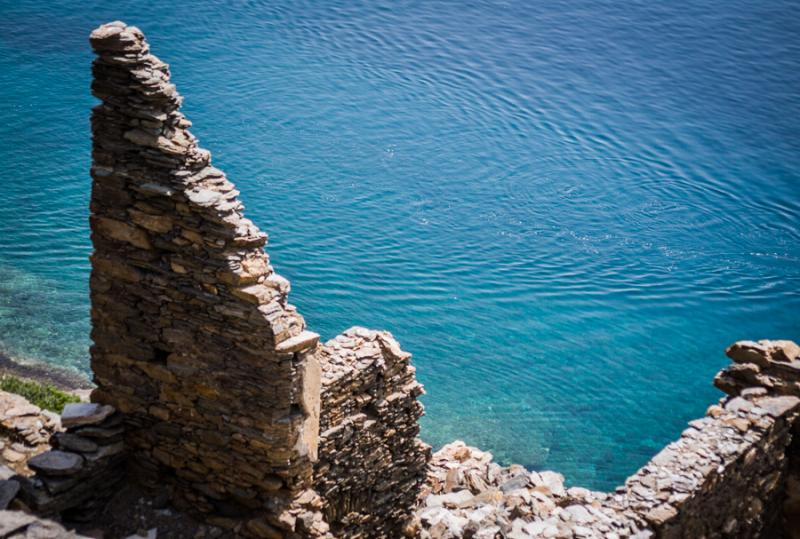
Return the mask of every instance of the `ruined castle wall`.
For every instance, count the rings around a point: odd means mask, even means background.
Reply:
[[[425,476],[431,449],[420,441],[418,420],[423,409],[417,398],[422,392],[422,386],[415,381],[414,368],[409,364],[411,355],[401,350],[396,340],[388,332],[379,332],[356,327],[350,329],[321,347],[320,360],[322,375],[319,458],[314,471],[314,484],[324,501],[323,511],[335,537],[398,537],[412,512]]]
[[[228,526],[264,514],[264,523],[253,528],[290,530],[296,523],[281,511],[310,485],[317,442],[319,370],[315,355],[318,336],[305,330],[303,319],[288,302],[289,283],[274,272],[263,249],[268,237],[243,216],[239,193],[188,131],[191,124],[178,110],[182,100],[171,81],[168,66],[150,53],[142,32],[118,22],[95,29],[90,38],[95,52],[92,92],[102,102],[93,109],[91,226],[94,249],[91,279],[92,325],[91,363],[97,385],[93,399],[113,405],[125,415],[126,441],[133,454],[136,478],[173,486],[177,499],[190,508],[213,515],[216,523]]]

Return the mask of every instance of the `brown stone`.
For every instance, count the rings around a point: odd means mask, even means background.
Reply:
[[[132,209],[129,209],[128,212],[131,216],[132,221],[143,228],[161,234],[169,232],[173,226],[173,221],[170,217],[162,215],[153,215]]]
[[[676,508],[670,505],[660,505],[647,512],[645,516],[646,519],[653,524],[659,526],[665,523],[676,516],[678,512]]]
[[[279,529],[274,527],[261,519],[255,519],[249,521],[247,524],[247,529],[256,535],[256,537],[267,539],[284,539],[284,534]]]
[[[105,217],[97,217],[93,219],[94,229],[103,235],[115,240],[129,243],[142,249],[152,249],[148,235],[141,229],[133,225],[113,219]]]
[[[239,288],[234,288],[230,291],[237,297],[257,305],[267,303],[271,300],[274,295],[274,293],[271,288],[260,284],[254,284]]]

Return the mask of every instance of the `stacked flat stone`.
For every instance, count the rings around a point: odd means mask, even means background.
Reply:
[[[732,396],[737,396],[762,390],[771,395],[784,395],[800,397],[800,346],[791,340],[762,340],[758,341],[739,341],[730,346],[725,353],[735,362],[721,371],[714,380],[716,387]],[[785,499],[783,505],[784,530],[788,539],[800,539],[800,421],[797,421],[793,429],[793,439],[787,452],[788,462],[785,484]]]
[[[762,391],[745,391],[743,396],[724,399],[720,405],[711,406],[706,417],[691,422],[678,441],[671,443],[626,482],[623,492],[617,494],[617,501],[629,513],[645,521],[662,537],[734,537],[739,538],[776,537],[783,526],[782,507],[788,462],[787,453],[791,439],[791,429],[800,411],[800,399],[793,396],[768,396]]]
[[[800,396],[800,346],[789,340],[762,340],[757,342],[751,341],[739,341],[730,346],[725,353],[735,362],[720,372],[713,381],[717,387],[730,395],[739,395],[744,389],[752,387],[763,387],[773,394]]]
[[[253,519],[252,529],[276,529],[287,536],[296,532],[280,517],[310,484],[318,430],[318,370],[314,353],[319,336],[305,330],[304,320],[288,302],[289,283],[274,272],[263,249],[268,237],[243,215],[237,191],[187,129],[191,124],[178,110],[182,100],[171,81],[168,66],[152,54],[140,30],[117,21],[97,28],[89,38],[96,55],[92,93],[102,101],[92,112],[93,145],[91,223],[93,245],[91,288],[93,330],[92,367],[97,388],[92,399],[115,406],[125,415],[126,440],[133,454],[137,478],[155,486],[172,485],[178,506],[205,514],[212,524],[232,528]]]
[[[276,538],[325,537],[387,537],[418,533],[424,537],[557,537],[561,538],[756,537],[792,530],[792,512],[779,507],[800,506],[800,447],[797,418],[800,407],[800,348],[789,342],[738,343],[727,352],[737,362],[718,377],[716,384],[731,394],[611,495],[564,488],[560,476],[491,464],[491,456],[460,444],[446,449],[433,463],[416,524],[406,522],[425,476],[430,450],[417,439],[421,389],[408,358],[389,334],[354,328],[322,347],[288,300],[289,283],[275,273],[263,248],[268,238],[243,216],[237,191],[188,131],[191,124],[178,110],[182,100],[169,80],[168,66],[152,55],[141,31],[118,22],[99,27],[90,38],[95,52],[93,92],[102,102],[93,110],[92,197],[92,366],[98,387],[92,399],[119,409],[122,421],[110,415],[95,425],[73,423],[57,441],[59,449],[31,459],[38,474],[32,491],[47,494],[40,502],[80,497],[75,479],[91,467],[92,458],[118,443],[112,434],[102,443],[88,433],[113,432],[121,425],[135,478],[171,491],[177,506],[200,513],[208,522],[231,529],[235,535]]]
[[[101,511],[105,502],[112,496],[125,476],[124,464],[125,448],[123,437],[122,416],[111,406],[88,403],[67,404],[61,416],[61,423],[66,430],[55,434],[51,439],[53,449],[33,457],[28,464],[37,474],[23,483],[23,498],[37,513],[45,515],[60,515],[72,521],[88,521]]]
[[[398,537],[411,516],[419,490],[425,479],[426,466],[430,456],[430,448],[419,440],[419,418],[424,410],[416,398],[424,391],[415,378],[415,369],[410,364],[411,354],[403,351],[390,333],[354,327],[326,343],[320,350],[320,364],[322,371],[319,460],[315,467],[315,487],[324,500],[324,512],[335,537]]]
[[[31,475],[31,471],[27,466],[27,461],[33,456],[49,449],[50,437],[61,428],[59,415],[47,410],[43,410],[27,401],[24,397],[11,393],[0,391],[0,462],[5,464],[21,475]]]

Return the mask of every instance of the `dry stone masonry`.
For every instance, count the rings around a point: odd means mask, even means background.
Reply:
[[[725,353],[735,362],[717,374],[714,382],[719,389],[731,395],[738,395],[747,388],[755,386],[762,387],[775,394],[800,396],[800,346],[791,341],[781,340],[772,341],[764,340],[758,342],[748,341],[739,341],[728,348]]]
[[[93,245],[91,285],[93,331],[92,366],[97,387],[92,399],[121,410],[134,476],[153,485],[169,485],[178,506],[204,514],[209,523],[259,537],[325,536],[330,528],[320,512],[323,506],[336,525],[379,533],[410,514],[429,452],[416,438],[419,388],[405,354],[384,334],[340,338],[341,348],[318,348],[318,335],[306,330],[303,318],[288,301],[289,283],[273,270],[264,250],[268,237],[243,215],[237,192],[188,130],[191,124],[178,110],[182,100],[171,81],[168,66],[151,54],[141,31],[118,21],[96,29],[89,38],[95,52],[93,94],[101,100],[92,115],[93,145],[91,219]],[[357,469],[370,454],[377,465],[362,477],[366,482],[335,488],[318,473],[321,469],[338,478]],[[321,397],[325,399],[323,448],[330,453],[314,468],[320,444]],[[364,340],[352,345],[358,360],[350,361],[345,349],[353,338]],[[325,358],[327,379],[323,388],[319,356]],[[358,411],[343,401],[359,398]],[[359,429],[357,435],[346,439],[341,433]],[[328,497],[323,500],[312,487],[319,486]]]
[[[40,515],[61,516],[71,521],[89,521],[98,515],[105,503],[115,492],[124,476],[123,468],[126,448],[123,439],[123,418],[112,406],[90,403],[66,404],[60,419],[65,430],[56,433],[49,439],[53,449],[39,454],[28,461],[28,466],[37,473],[33,477],[22,480],[22,499]]]
[[[304,384],[314,384],[319,370],[314,353],[318,336],[306,331],[303,319],[288,302],[288,283],[274,272],[263,248],[268,237],[242,216],[238,193],[189,132],[190,123],[178,110],[182,100],[169,80],[168,66],[152,55],[140,30],[113,22],[94,31],[90,39],[95,52],[93,92],[102,102],[93,111],[93,180],[91,228],[94,247],[91,282],[93,332],[92,365],[98,387],[94,399],[114,405],[125,414],[126,440],[135,455],[136,474],[157,484],[169,478],[182,505],[208,513],[220,524],[265,514],[264,526],[283,527],[279,516],[310,483],[317,440],[318,400],[304,398]]]
[[[0,390],[0,462],[16,473],[27,476],[33,474],[26,464],[31,457],[50,449],[49,443],[51,436],[61,428],[59,415],[29,403],[24,397],[6,392]]]
[[[736,362],[718,375],[716,383],[731,394],[709,408],[706,417],[692,421],[679,440],[671,443],[613,493],[592,492],[581,488],[563,488],[563,477],[552,472],[530,472],[517,465],[504,468],[492,462],[491,455],[458,442],[446,446],[433,456],[414,526],[423,539],[485,538],[506,537],[513,539],[547,537],[565,539],[592,538],[731,538],[800,539],[800,387],[797,375],[800,365],[800,348],[792,341],[742,341],[731,346],[726,352]]]
[[[415,368],[409,364],[411,355],[403,351],[391,334],[353,327],[321,347],[322,387],[319,457],[315,470],[315,487],[325,500],[324,512],[336,537],[395,537],[400,535],[424,481],[431,449],[418,439],[419,427],[418,420],[423,411],[416,397],[422,393],[422,386],[415,380]]]

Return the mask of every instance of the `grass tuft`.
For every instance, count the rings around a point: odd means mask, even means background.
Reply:
[[[33,381],[25,380],[9,375],[2,375],[0,378],[0,390],[23,396],[31,403],[43,409],[46,409],[60,414],[66,404],[79,402],[81,400],[77,396],[67,393],[50,384],[45,384]]]

